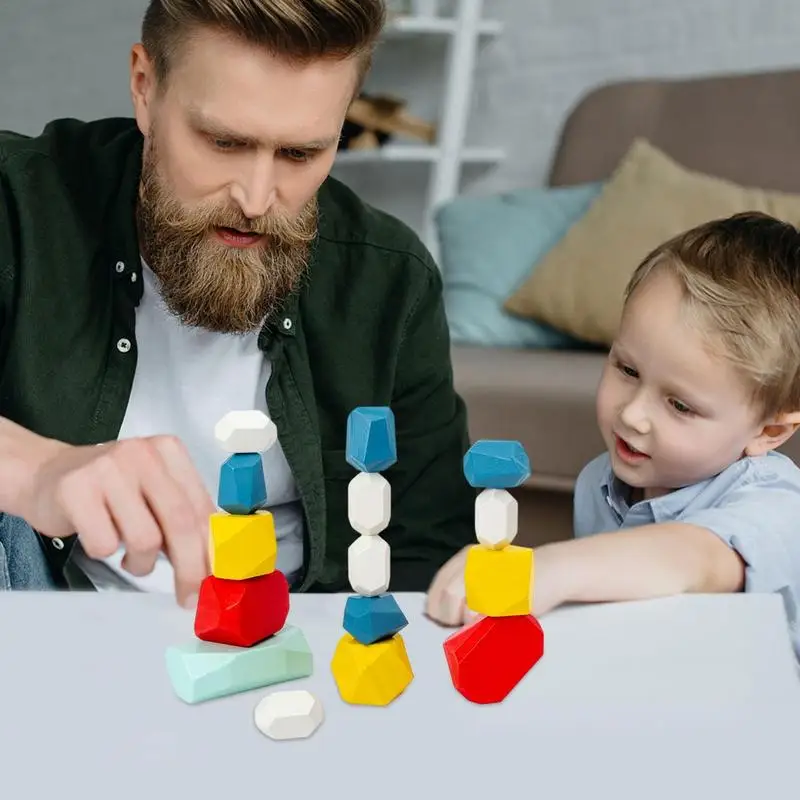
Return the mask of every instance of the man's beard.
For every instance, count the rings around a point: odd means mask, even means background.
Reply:
[[[207,205],[192,209],[184,208],[168,188],[159,172],[153,137],[143,157],[140,193],[137,209],[137,225],[144,257],[161,284],[161,294],[169,310],[188,325],[222,333],[245,333],[257,330],[279,303],[297,287],[307,270],[310,247],[317,233],[318,208],[315,196],[294,219],[274,214],[250,220],[236,207]],[[214,230],[218,226],[264,235],[264,241],[249,247],[232,247],[220,242]]]

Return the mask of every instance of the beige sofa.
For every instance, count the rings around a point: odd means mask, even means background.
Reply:
[[[608,85],[592,91],[575,107],[564,125],[548,182],[554,187],[607,179],[636,137],[643,137],[687,167],[746,185],[800,193],[800,71],[673,81],[651,80]],[[594,393],[605,357],[605,352],[516,350],[456,346],[452,349],[456,385],[468,405],[471,438],[509,438],[521,441],[529,454],[533,473],[525,486],[515,491],[520,507],[520,543],[531,545],[570,537],[572,521],[572,492],[579,469],[604,448],[595,424]],[[800,433],[782,449],[800,464]]]

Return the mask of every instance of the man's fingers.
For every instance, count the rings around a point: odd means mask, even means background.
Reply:
[[[101,490],[95,482],[88,480],[79,472],[75,472],[63,479],[57,489],[59,504],[79,539],[84,552],[91,558],[98,559],[106,558],[114,554],[120,546],[120,536]]]

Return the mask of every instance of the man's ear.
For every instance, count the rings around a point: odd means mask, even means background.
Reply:
[[[800,411],[780,414],[775,418],[766,422],[760,431],[745,448],[745,455],[750,456],[762,455],[777,448],[790,438],[800,426]]]

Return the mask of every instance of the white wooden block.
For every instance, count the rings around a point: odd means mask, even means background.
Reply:
[[[307,738],[313,734],[324,720],[324,711],[320,700],[306,690],[290,690],[273,692],[262,699],[255,708],[254,719],[256,727],[264,734],[272,739],[281,740]]]
[[[227,453],[247,453],[264,452],[274,445],[278,438],[277,429],[273,421],[261,411],[255,410],[241,410],[229,412],[219,420],[215,427],[215,436],[217,441]]]
[[[363,535],[377,535],[386,529],[389,523],[391,514],[391,486],[385,477],[378,473],[360,472],[350,482],[348,488],[348,516],[350,524],[354,530]]]
[[[501,549],[512,543],[518,532],[518,505],[516,500],[508,491],[500,489],[485,489],[477,496],[475,504],[475,528],[478,540],[481,544],[493,549]]]
[[[348,577],[354,592],[363,596],[375,596],[387,592],[390,582],[390,548],[387,542],[378,535],[365,536],[361,535],[348,548]]]

